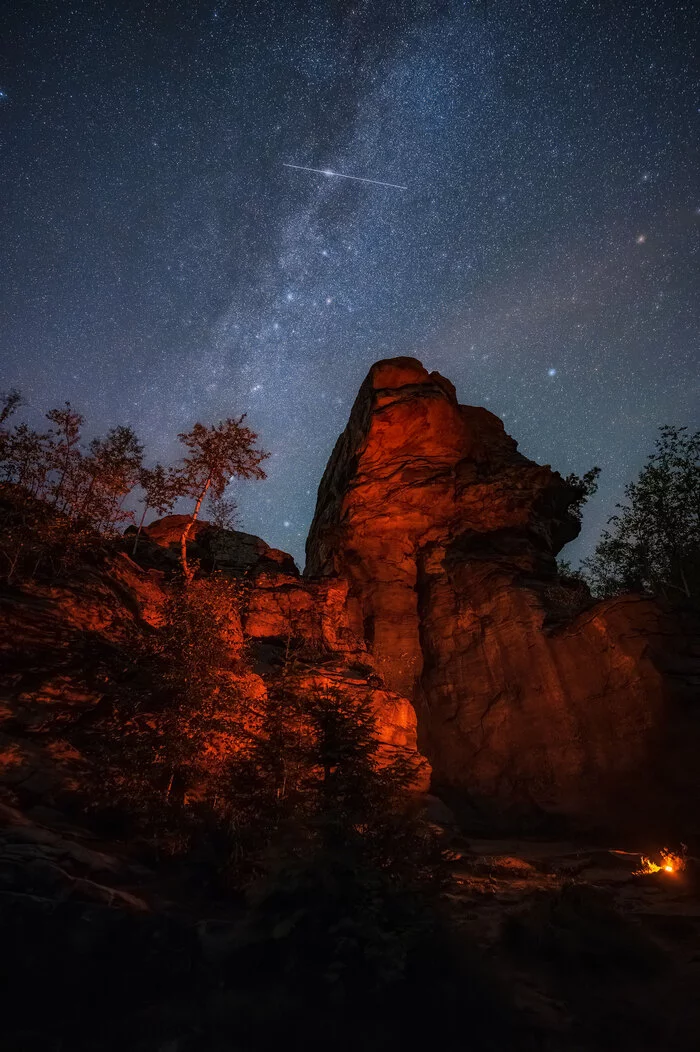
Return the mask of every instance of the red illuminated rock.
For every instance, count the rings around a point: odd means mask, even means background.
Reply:
[[[44,802],[81,788],[87,762],[71,741],[71,733],[101,702],[122,670],[134,662],[133,647],[160,625],[169,590],[177,580],[171,572],[177,561],[183,516],[172,516],[148,526],[138,552],[150,570],[119,553],[94,564],[76,564],[64,579],[30,581],[0,596],[0,786]],[[383,747],[416,753],[416,715],[410,699],[379,688],[371,657],[349,626],[345,580],[302,581],[291,557],[268,547],[260,538],[230,530],[215,538],[209,522],[197,523],[193,553],[203,564],[217,555],[217,568],[240,583],[239,611],[229,622],[221,671],[246,698],[262,699],[269,683],[289,661],[299,668],[298,685],[305,690],[325,685],[370,697],[376,713],[378,737]]]
[[[700,673],[700,654],[694,641],[654,601],[632,597],[594,605],[586,595],[575,596],[556,577],[555,554],[578,533],[578,523],[568,510],[575,494],[557,473],[522,456],[498,419],[484,409],[458,405],[453,385],[412,358],[379,362],[369,372],[325,471],[307,547],[307,575],[347,579],[350,629],[363,637],[388,687],[414,699],[419,715],[419,741],[432,762],[436,785],[458,790],[491,806],[592,815],[645,799],[651,809],[661,805],[661,786],[679,782],[695,793],[694,764],[678,763],[679,727],[689,723],[680,710],[683,693]],[[695,670],[689,677],[670,675],[669,664]],[[700,741],[697,727],[691,720],[694,748]]]
[[[265,571],[276,571],[298,576],[298,570],[292,557],[286,553],[271,547],[259,537],[236,530],[221,530],[204,520],[198,520],[192,528],[188,550],[193,558],[203,562],[206,569],[215,569],[238,574],[255,574]],[[164,551],[170,563],[178,563],[180,556],[180,542],[183,531],[190,517],[184,515],[169,515],[152,523],[143,529],[140,541],[140,545],[151,543]]]

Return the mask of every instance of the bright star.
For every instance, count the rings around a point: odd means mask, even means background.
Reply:
[[[548,369],[548,376],[553,377],[557,374],[557,369],[552,367]]]

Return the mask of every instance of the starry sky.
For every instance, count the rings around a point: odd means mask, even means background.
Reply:
[[[0,67],[0,321],[1,387],[20,386],[36,414],[68,399],[86,414],[92,434],[120,422],[134,425],[153,459],[177,456],[176,432],[245,411],[270,456],[267,481],[230,488],[240,505],[243,528],[294,554],[300,563],[322,471],[368,367],[383,356],[412,355],[452,379],[462,402],[483,405],[500,415],[525,454],[567,473],[602,466],[600,492],[588,507],[582,537],[565,552],[574,562],[590,551],[624,485],[640,468],[662,422],[700,427],[700,164],[700,64],[694,4],[632,0],[392,0],[178,2],[171,0],[18,3],[0,16],[5,61]],[[404,185],[404,190],[287,168],[288,163]]]

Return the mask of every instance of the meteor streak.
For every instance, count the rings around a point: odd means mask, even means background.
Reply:
[[[335,177],[377,185],[404,190],[409,188],[402,185],[361,177],[354,176],[336,172],[328,169],[319,169],[291,164],[283,164],[283,166],[288,168],[312,172],[330,177]]]

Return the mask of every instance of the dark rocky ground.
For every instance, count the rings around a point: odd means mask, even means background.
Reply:
[[[23,808],[0,806],[0,971],[4,1049],[8,1052],[131,1050],[181,1052],[275,1047],[296,1029],[295,1042],[310,1047],[418,1048],[433,1042],[442,1049],[544,1049],[571,1052],[614,1049],[697,1049],[700,1032],[700,899],[696,864],[688,858],[683,872],[639,875],[640,853],[573,842],[524,839],[468,839],[449,826],[442,829],[450,880],[443,897],[444,920],[462,958],[455,973],[435,976],[430,960],[419,963],[419,977],[373,1003],[334,1009],[311,990],[301,995],[267,984],[240,938],[243,903],[212,891],[192,861],[184,868],[150,859],[146,864],[134,846],[100,840],[94,831],[57,810],[36,804]]]

